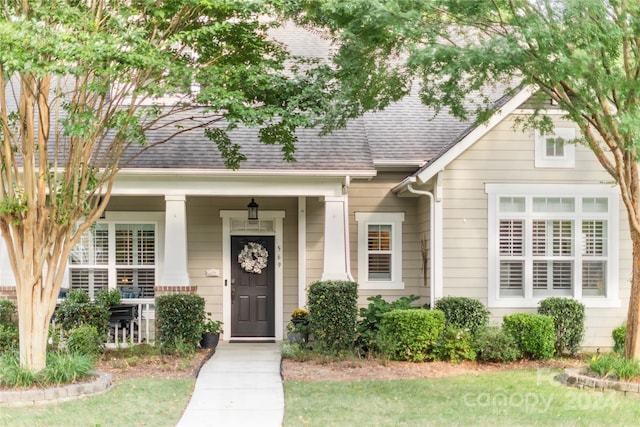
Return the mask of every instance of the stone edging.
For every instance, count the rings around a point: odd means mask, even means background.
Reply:
[[[5,390],[0,391],[0,407],[11,407],[30,406],[68,401],[104,393],[113,387],[113,383],[111,374],[105,373],[97,373],[98,378],[94,381],[50,388],[17,390],[13,391]]]
[[[581,369],[569,368],[565,370],[563,374],[554,377],[563,384],[581,389],[592,389],[596,391],[616,391],[621,392],[626,395],[632,395],[640,398],[640,383],[632,383],[614,380],[593,377],[585,374],[584,368]]]

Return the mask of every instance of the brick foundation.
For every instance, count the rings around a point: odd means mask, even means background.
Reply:
[[[17,302],[17,298],[16,287],[14,286],[0,286],[0,299],[8,299],[14,302]]]

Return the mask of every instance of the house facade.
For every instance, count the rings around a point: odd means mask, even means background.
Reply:
[[[118,174],[104,218],[89,231],[72,255],[62,288],[86,290],[92,297],[100,288],[120,289],[126,302],[140,304],[147,335],[153,331],[154,297],[169,293],[197,293],[205,298],[207,311],[224,323],[224,340],[282,340],[292,310],[306,305],[307,285],[317,280],[353,280],[359,284],[359,305],[366,306],[368,296],[380,295],[389,300],[408,295],[420,296],[419,303],[433,305],[438,298],[451,295],[476,298],[488,307],[496,324],[509,312],[535,312],[540,300],[550,296],[572,297],[586,305],[587,330],[583,345],[590,349],[612,347],[611,331],[626,319],[631,277],[631,245],[626,214],[616,187],[587,148],[569,143],[580,131],[551,105],[547,111],[556,124],[552,136],[514,129],[516,118],[531,114],[529,88],[507,98],[498,91],[490,97],[501,109],[481,127],[457,119],[444,110],[437,115],[419,102],[418,96],[409,96],[383,110],[351,121],[347,127],[322,137],[312,130],[299,130],[295,163],[283,162],[280,146],[260,144],[256,129],[237,128],[229,134],[247,157],[238,170],[227,170],[215,146],[198,130],[188,131],[125,162],[126,166]],[[289,26],[274,33],[298,55],[325,57],[330,44]],[[0,296],[15,296],[15,283],[4,246],[0,244]],[[249,218],[248,206],[252,201],[258,205],[257,218]],[[167,138],[160,132],[147,135],[151,143]]]

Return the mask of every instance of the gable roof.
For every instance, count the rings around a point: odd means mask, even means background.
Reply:
[[[449,143],[436,155],[432,158],[422,167],[413,174],[409,176],[394,188],[393,192],[398,192],[403,190],[409,185],[416,182],[422,184],[427,182],[465,151],[474,144],[510,114],[518,108],[534,94],[535,90],[533,86],[527,86],[512,96],[505,96],[499,99],[495,105],[499,109],[489,119],[486,123],[470,126]]]

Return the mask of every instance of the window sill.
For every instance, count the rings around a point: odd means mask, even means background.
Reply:
[[[542,297],[526,299],[527,298],[503,298],[489,299],[488,308],[537,308],[540,302],[549,297]],[[622,305],[621,300],[617,298],[591,297],[586,297],[576,300],[583,304],[587,308],[620,308]]]

